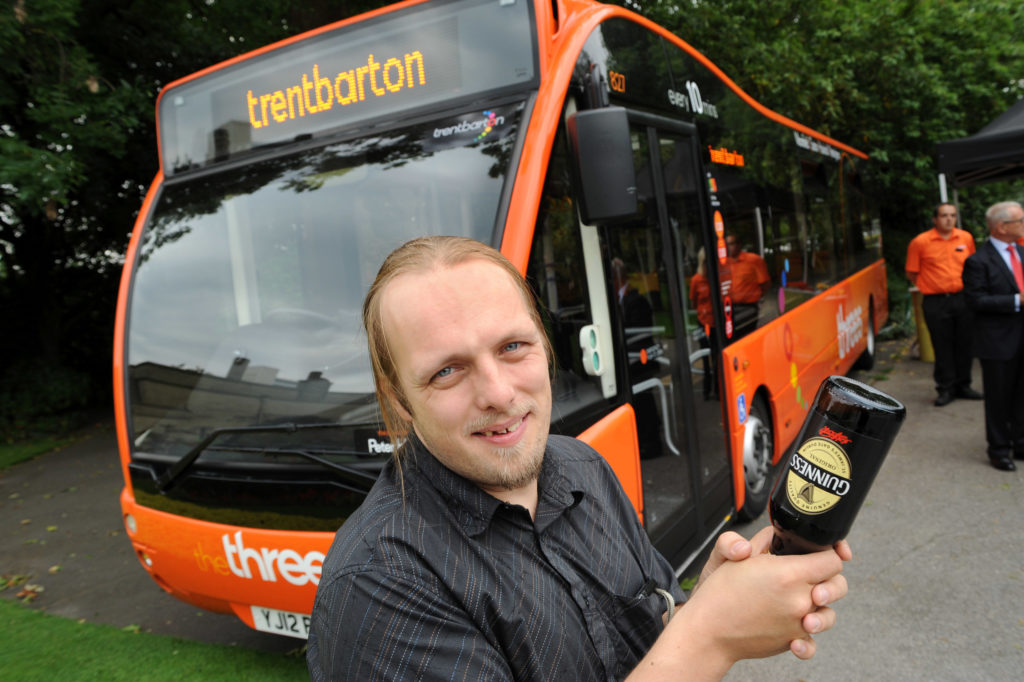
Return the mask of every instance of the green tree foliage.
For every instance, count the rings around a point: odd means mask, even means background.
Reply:
[[[125,176],[117,168],[126,159],[125,139],[141,131],[140,112],[147,96],[113,74],[101,73],[89,51],[78,38],[81,9],[77,1],[17,1],[0,14],[0,255],[0,299],[5,331],[0,346],[5,363],[0,404],[36,412],[40,403],[54,402],[61,409],[69,407],[64,396],[53,401],[41,377],[64,379],[61,383],[79,388],[95,352],[90,346],[104,338],[87,338],[110,315],[96,306],[110,303],[110,288],[103,279],[107,248],[123,244],[123,239],[113,238],[108,207],[125,191],[114,183]],[[82,403],[89,397],[76,389],[71,403]]]
[[[1013,0],[841,0],[837,2],[809,2],[802,0],[637,0],[625,4],[662,24],[703,52],[754,98],[774,110],[868,153],[874,160],[875,190],[881,199],[888,259],[901,271],[908,238],[931,225],[931,211],[939,196],[934,144],[974,133],[1024,95],[1024,47],[1015,32],[1024,17],[1024,4]],[[992,192],[971,192],[981,203],[990,200]]]

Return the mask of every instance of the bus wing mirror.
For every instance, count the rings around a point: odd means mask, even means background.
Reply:
[[[611,223],[636,216],[637,210],[637,190],[631,138],[626,110],[619,106],[573,113],[568,120],[569,136],[572,144],[581,195],[580,206],[581,218],[585,224],[598,225]]]

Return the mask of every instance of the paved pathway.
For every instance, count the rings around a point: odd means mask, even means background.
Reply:
[[[59,616],[122,627],[137,626],[143,631],[271,651],[287,651],[302,645],[302,641],[253,631],[233,616],[209,613],[175,599],[158,587],[139,564],[123,526],[119,497],[123,484],[112,419],[105,419],[82,432],[76,443],[0,472],[0,575],[28,576],[27,583],[44,587],[30,606]],[[0,598],[14,599],[17,589],[10,588],[0,593]]]
[[[901,356],[883,360],[881,370],[856,376],[903,401],[909,416],[886,460],[849,536],[855,557],[844,572],[850,584],[850,595],[837,605],[837,628],[818,637],[818,655],[805,663],[788,654],[766,660],[740,662],[727,677],[728,682],[762,681],[859,682],[870,680],[987,681],[1021,679],[1024,672],[1024,461],[1016,472],[1000,472],[989,466],[985,451],[982,401],[957,401],[939,409],[930,404],[935,396],[931,364],[919,361],[906,341],[886,344],[882,352]],[[768,522],[766,517],[738,529],[748,537]],[[981,390],[980,365],[975,361],[975,388]]]

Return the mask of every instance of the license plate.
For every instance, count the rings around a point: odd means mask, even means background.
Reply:
[[[255,629],[265,632],[298,638],[308,639],[310,616],[306,614],[285,611],[253,605],[251,607]]]

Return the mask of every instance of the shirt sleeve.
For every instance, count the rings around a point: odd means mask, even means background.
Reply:
[[[767,265],[764,259],[758,256],[756,262],[756,268],[758,284],[770,283],[770,276],[768,272]]]
[[[915,238],[910,241],[908,246],[905,269],[906,272],[911,273],[919,273],[920,269],[920,242]]]
[[[964,238],[969,254],[975,254],[976,250],[975,240],[973,234],[965,231]]]
[[[410,680],[448,680],[456,669],[463,680],[512,680],[513,676],[504,658],[454,603],[439,596],[425,585],[374,571],[360,570],[321,585],[316,598],[307,650],[307,663],[312,682],[343,680],[358,682]]]

